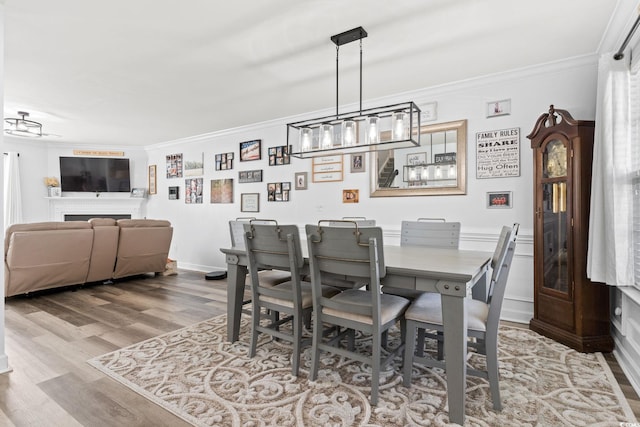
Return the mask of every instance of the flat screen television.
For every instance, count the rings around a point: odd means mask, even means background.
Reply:
[[[68,192],[130,192],[130,176],[129,159],[117,158],[66,157],[60,157],[61,190]]]

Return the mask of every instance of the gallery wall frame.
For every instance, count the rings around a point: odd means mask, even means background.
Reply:
[[[260,193],[241,193],[241,212],[255,212],[255,213],[259,212],[259,199]]]
[[[283,146],[269,147],[268,151],[269,161],[269,166],[275,166],[286,165],[290,164],[290,157],[289,153],[291,152],[292,146]]]
[[[148,170],[148,186],[149,194],[152,195],[157,194],[157,165],[149,165]]]
[[[263,170],[249,170],[245,171],[238,171],[238,183],[245,183],[262,182],[263,176]]]
[[[240,157],[240,162],[247,161],[252,161],[261,160],[261,140],[257,139],[259,140],[254,140],[242,142],[239,143]]]
[[[233,164],[234,154],[232,151],[227,153],[222,153],[216,154],[214,158],[215,162],[215,171],[225,170],[229,170],[233,169]]]
[[[308,173],[306,172],[296,172],[295,175],[294,179],[295,183],[295,189],[298,190],[307,190],[308,188]]]
[[[350,161],[350,173],[358,173],[365,172],[365,162],[366,158],[365,153],[355,153],[351,154]]]
[[[325,182],[332,182],[343,181],[343,155],[337,155],[318,157],[314,157],[312,160],[312,178],[314,183]]]
[[[487,192],[487,208],[494,209],[508,209],[513,207],[512,191],[502,191],[500,192]]]
[[[268,198],[267,200],[270,202],[288,202],[290,199],[291,182],[276,182],[267,184]]]
[[[504,99],[500,100],[487,102],[486,107],[486,118],[508,115],[512,114],[511,113],[511,99]]]

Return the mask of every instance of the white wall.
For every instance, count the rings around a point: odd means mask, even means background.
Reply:
[[[385,230],[385,243],[398,244],[401,220],[422,217],[442,217],[462,223],[461,248],[492,251],[502,225],[517,222],[521,224],[516,257],[510,278],[503,310],[503,318],[527,323],[533,315],[533,246],[532,242],[533,212],[532,152],[527,137],[537,118],[554,104],[556,108],[567,109],[576,119],[591,120],[595,117],[596,57],[588,56],[518,71],[403,94],[396,97],[366,102],[365,107],[412,100],[419,105],[437,101],[437,122],[468,119],[467,162],[467,194],[460,196],[438,196],[369,198],[369,173],[371,162],[367,159],[367,173],[350,174],[347,164],[343,182],[325,183],[309,183],[308,191],[291,190],[291,202],[266,202],[266,187],[268,182],[293,182],[295,172],[311,171],[311,160],[292,158],[290,165],[268,167],[267,148],[286,144],[286,123],[306,117],[314,117],[331,111],[312,113],[162,144],[148,148],[149,163],[158,165],[158,195],[150,196],[147,206],[149,217],[169,219],[175,230],[170,256],[178,261],[180,267],[203,271],[225,268],[224,257],[218,248],[230,246],[228,221],[248,214],[240,212],[240,193],[260,192],[260,218],[274,218],[283,223],[314,223],[321,219],[338,218],[345,216],[364,216],[375,219]],[[520,127],[521,142],[521,176],[516,178],[475,179],[475,136],[477,132],[510,128]],[[180,153],[186,158],[205,152],[204,204],[190,205],[184,203],[185,178],[166,179],[166,155]],[[209,196],[210,180],[223,178],[234,178],[234,204],[211,204]],[[262,161],[238,162],[238,146],[241,141],[262,139]],[[513,209],[486,209],[486,191],[513,191]],[[511,98],[511,115],[485,118],[486,102]],[[227,152],[235,153],[233,169],[229,171],[214,171],[214,155]],[[263,169],[263,183],[241,184],[237,182],[239,170]],[[360,189],[360,204],[342,204],[342,189]],[[180,200],[168,200],[168,186],[180,186]],[[355,110],[356,106],[346,106],[341,111]]]

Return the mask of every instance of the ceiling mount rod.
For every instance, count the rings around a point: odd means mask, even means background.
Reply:
[[[362,39],[368,36],[367,32],[361,26],[330,37],[331,41],[336,45],[336,119],[339,115],[339,46],[358,40],[360,40],[360,113],[362,110]]]
[[[640,24],[640,15],[639,15],[630,31],[629,32],[626,37],[618,51],[615,53],[613,58],[616,60],[620,60],[624,57],[624,53],[623,52],[635,32]]]

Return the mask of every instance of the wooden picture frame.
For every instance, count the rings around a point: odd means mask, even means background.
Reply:
[[[344,189],[342,195],[342,202],[345,203],[359,203],[359,190],[357,189]]]
[[[259,199],[260,193],[241,193],[241,212],[252,212],[256,213],[259,212]]]
[[[334,182],[343,181],[343,154],[335,155],[319,157],[314,157],[312,160],[312,178],[314,183],[325,182]]]
[[[240,161],[250,161],[261,160],[261,140],[252,140],[239,143],[240,157]]]
[[[149,165],[148,170],[148,191],[150,195],[157,194],[157,165]]]

